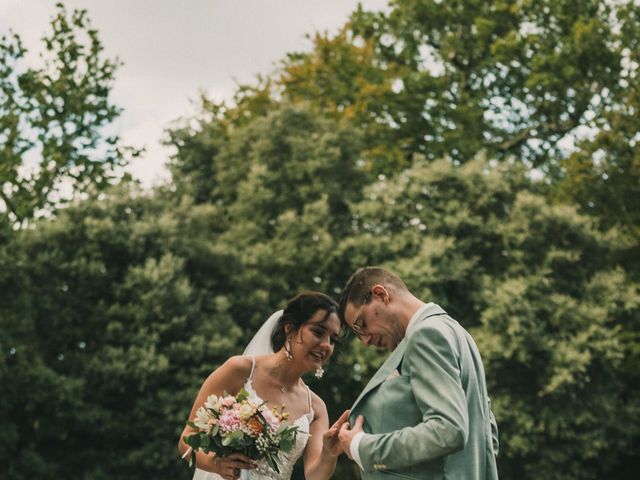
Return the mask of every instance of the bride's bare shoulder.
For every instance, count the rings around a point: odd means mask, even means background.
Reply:
[[[243,377],[247,377],[251,370],[253,362],[252,358],[248,356],[237,355],[229,358],[218,370],[222,370],[225,374],[235,376]]]
[[[205,381],[205,389],[211,393],[219,394],[223,391],[230,392],[234,392],[240,389],[250,374],[252,363],[251,357],[238,356],[229,357],[223,364],[213,371]]]

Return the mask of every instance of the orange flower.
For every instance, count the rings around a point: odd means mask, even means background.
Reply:
[[[247,422],[247,425],[253,436],[257,437],[263,431],[263,427],[259,421],[254,417]]]

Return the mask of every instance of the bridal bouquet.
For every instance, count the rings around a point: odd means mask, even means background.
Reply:
[[[275,471],[279,473],[277,462],[277,456],[280,451],[288,452],[293,448],[298,428],[284,423],[288,416],[286,412],[268,408],[264,403],[257,405],[249,400],[248,392],[243,388],[236,396],[225,394],[221,396],[211,395],[197,412],[194,421],[187,423],[198,432],[184,437],[185,442],[191,447],[189,465],[194,465],[196,452],[200,450],[206,453],[213,452],[217,455],[223,457],[235,452],[241,453],[255,460],[264,460]]]

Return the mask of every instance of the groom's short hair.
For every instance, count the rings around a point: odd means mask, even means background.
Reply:
[[[374,285],[379,284],[389,287],[398,291],[408,291],[406,285],[397,275],[390,271],[380,267],[368,266],[359,269],[350,277],[342,291],[339,302],[339,316],[342,322],[345,322],[344,315],[347,305],[350,303],[357,307],[370,301],[370,292]]]

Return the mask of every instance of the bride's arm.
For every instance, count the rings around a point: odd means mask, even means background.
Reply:
[[[314,419],[310,427],[310,437],[307,443],[304,454],[304,464],[305,478],[308,480],[323,480],[330,479],[334,472],[338,456],[342,453],[338,440],[338,433],[342,424],[348,420],[348,411],[343,413],[341,417],[329,428],[328,415],[326,407],[323,401],[317,395],[313,394],[313,399]]]
[[[225,391],[230,393],[239,391],[249,374],[251,366],[251,360],[246,357],[236,356],[230,358],[221,366],[208,376],[202,385],[193,405],[188,419],[192,421],[195,419],[196,412],[205,402],[209,395],[222,395]],[[196,466],[203,470],[218,473],[220,466],[213,453],[206,454],[198,450],[196,454]],[[178,445],[178,449],[181,457],[188,461],[190,447],[184,441],[184,437],[196,432],[193,428],[187,424],[181,434]]]

